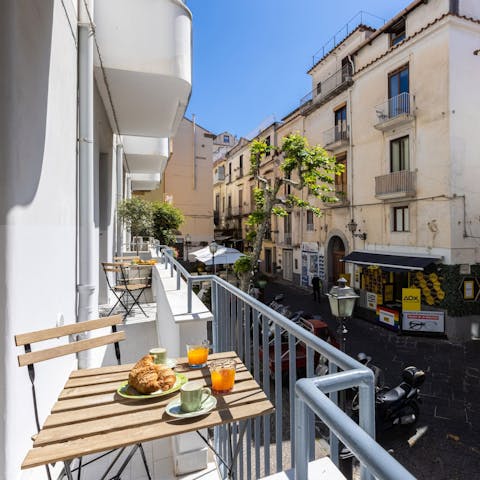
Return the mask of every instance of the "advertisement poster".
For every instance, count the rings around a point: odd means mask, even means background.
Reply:
[[[434,333],[445,333],[444,316],[444,312],[412,311],[404,311],[402,319],[402,331]]]
[[[421,308],[421,290],[416,288],[402,288],[402,311],[419,311]]]
[[[376,310],[377,308],[377,294],[372,292],[366,292],[367,309],[368,308],[372,310]]]
[[[380,323],[388,326],[395,330],[399,330],[400,326],[399,316],[399,312],[383,307],[377,307],[377,318]]]

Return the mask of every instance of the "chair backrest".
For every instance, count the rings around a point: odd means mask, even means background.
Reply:
[[[47,329],[21,334],[15,336],[15,342],[17,346],[24,346],[25,353],[18,356],[18,360],[19,366],[24,366],[67,355],[114,343],[116,344],[126,338],[124,331],[116,331],[116,326],[124,323],[122,315],[115,315],[107,317],[77,323],[54,328]],[[55,338],[79,334],[107,327],[112,327],[112,334],[84,339],[75,338],[74,341],[59,346],[33,351],[31,351],[31,344],[40,342]]]
[[[21,334],[15,336],[15,342],[17,346],[23,346],[25,353],[17,356],[18,360],[19,366],[27,366],[32,389],[33,402],[36,426],[38,431],[40,431],[40,425],[35,385],[35,373],[34,364],[51,359],[71,354],[114,343],[115,345],[115,352],[118,364],[121,364],[120,355],[120,350],[118,342],[125,339],[125,331],[117,331],[117,325],[123,324],[123,318],[121,314],[108,317],[86,321],[54,328],[47,329]],[[83,339],[75,337],[73,341],[59,346],[31,351],[31,344],[41,342],[55,338],[79,334],[111,326],[112,333],[107,335]],[[46,466],[47,475],[50,480],[51,476],[48,466]]]
[[[124,285],[127,284],[127,277],[125,271],[125,267],[129,266],[129,263],[123,262],[102,262],[102,266],[105,273],[106,278],[109,289],[113,289],[116,285],[120,284]],[[115,274],[115,285],[112,285],[110,276],[111,272]]]

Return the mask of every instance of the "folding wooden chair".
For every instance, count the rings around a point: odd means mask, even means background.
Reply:
[[[145,316],[148,316],[140,305],[139,300],[144,291],[151,286],[149,279],[141,278],[129,279],[126,269],[131,266],[122,262],[114,263],[102,262],[102,266],[106,276],[107,283],[109,288],[118,300],[108,313],[109,316],[120,302],[125,311],[125,318],[129,315],[133,308],[137,305]],[[112,284],[109,273],[115,273],[116,284]],[[128,299],[132,298],[132,304],[128,306]],[[135,283],[129,283],[134,279]]]
[[[114,344],[116,360],[119,366],[121,362],[119,342],[125,339],[125,331],[117,331],[117,325],[123,324],[123,319],[121,315],[116,315],[48,329],[15,335],[15,345],[24,347],[24,354],[18,355],[19,366],[27,366],[31,383],[35,420],[38,432],[40,432],[40,426],[35,385],[35,364],[44,361],[88,350],[105,345]],[[66,336],[70,336],[70,342],[59,346],[32,351],[31,344]],[[151,480],[150,474],[142,444],[138,443],[134,446],[114,478],[119,478],[126,465],[138,448],[139,448],[148,477]],[[82,334],[110,326],[112,333],[96,337],[82,338]],[[104,479],[124,451],[124,447],[116,456],[105,473]],[[87,462],[83,467],[115,451],[112,450]],[[74,470],[78,471],[78,479],[80,479],[83,459],[79,458],[79,466]],[[51,480],[51,474],[48,465],[46,465],[47,477]]]

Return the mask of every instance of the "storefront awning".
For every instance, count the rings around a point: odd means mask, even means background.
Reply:
[[[422,270],[429,265],[442,259],[439,257],[428,256],[422,257],[398,255],[382,254],[366,252],[354,251],[342,259],[342,261],[361,265],[375,265],[387,270],[393,271],[410,270]]]

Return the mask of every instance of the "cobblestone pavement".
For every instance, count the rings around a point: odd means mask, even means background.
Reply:
[[[348,324],[346,352],[353,356],[362,351],[372,356],[372,363],[384,369],[386,385],[395,386],[400,382],[403,368],[412,364],[426,371],[426,380],[421,389],[420,421],[414,426],[397,427],[381,435],[377,440],[414,475],[419,479],[453,480],[458,479],[476,479],[480,477],[480,341],[470,341],[460,344],[454,344],[445,339],[402,335],[361,319],[353,318]],[[267,304],[277,292],[286,294],[283,302],[293,311],[302,310],[322,317],[332,329],[336,329],[336,320],[331,316],[327,298],[322,298],[321,302],[315,302],[310,291],[282,281],[275,281],[268,284],[265,290],[265,300]],[[416,428],[427,426],[427,431],[411,448],[406,441],[415,433]]]

